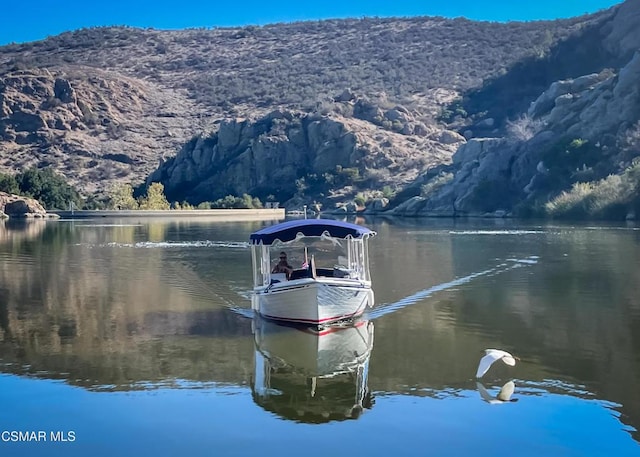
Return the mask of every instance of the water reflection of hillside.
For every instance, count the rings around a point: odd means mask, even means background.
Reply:
[[[392,393],[440,398],[475,390],[474,372],[483,348],[500,347],[520,356],[523,361],[513,369],[498,366],[487,381],[487,387],[514,377],[536,387],[550,379],[585,388],[574,390],[548,385],[544,391],[584,398],[605,399],[618,404],[622,422],[640,426],[640,358],[640,274],[636,266],[640,255],[638,232],[535,228],[539,233],[500,235],[498,230],[509,229],[509,222],[502,221],[482,235],[466,226],[450,229],[419,224],[398,226],[385,222],[374,227],[381,235],[372,240],[371,258],[377,304],[391,303],[419,290],[492,267],[508,258],[541,257],[538,264],[514,268],[494,276],[486,275],[436,294],[375,320],[376,350],[371,352],[367,384],[377,398]],[[170,248],[152,245],[166,241],[190,243],[197,240],[244,241],[255,227],[235,224],[217,226],[160,224],[94,227],[46,222],[38,232],[0,245],[0,358],[6,371],[58,378],[90,388],[147,388],[180,380],[251,385],[254,374],[254,345],[250,321],[226,310],[230,302],[242,307],[242,298],[235,292],[250,288],[250,261],[247,250],[240,247]],[[310,392],[294,371],[282,370],[284,387],[291,387],[295,399]],[[150,241],[152,247],[134,248],[137,243]],[[346,392],[353,387],[347,382],[338,389]]]
[[[62,223],[41,228],[38,236],[26,237],[32,226],[17,236],[22,241],[10,250],[0,251],[3,261],[0,265],[0,356],[9,371],[20,373],[28,372],[56,378],[60,377],[84,386],[114,385],[123,388],[141,381],[152,382],[175,378],[245,384],[251,366],[242,363],[253,347],[247,337],[251,334],[250,323],[227,310],[223,301],[202,283],[200,277],[187,266],[173,267],[166,257],[176,254],[162,249],[114,248],[110,243],[133,243],[140,240],[164,240],[167,232],[179,232],[184,225],[112,226],[88,228]]]
[[[499,367],[497,375],[506,378],[513,376],[539,383],[547,379],[564,379],[573,384],[584,385],[584,394],[570,391],[570,395],[589,395],[616,403],[624,423],[640,426],[640,394],[635,386],[640,384],[640,337],[640,274],[636,266],[640,253],[638,232],[621,228],[607,230],[597,227],[587,229],[534,227],[526,230],[512,230],[513,223],[501,220],[501,226],[493,227],[484,222],[478,227],[449,230],[449,263],[453,278],[486,268],[488,258],[497,262],[536,255],[541,259],[537,265],[523,265],[494,276],[488,275],[477,278],[472,282],[435,295],[422,302],[376,321],[376,332],[380,335],[373,358],[372,385],[384,391],[404,384],[406,393],[422,395],[464,389],[473,376],[480,350],[489,347],[500,347],[518,354],[525,361],[512,371]],[[440,238],[422,227],[426,242]],[[390,357],[395,353],[405,354],[403,358]]]
[[[43,232],[47,223],[51,224],[56,222],[54,221],[45,221],[40,219],[36,220],[28,219],[9,219],[11,220],[0,219],[0,244],[11,243],[15,244],[25,240],[36,238]]]

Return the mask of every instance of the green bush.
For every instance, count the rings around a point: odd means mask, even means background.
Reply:
[[[623,219],[630,210],[637,210],[640,205],[640,161],[628,168],[621,175],[611,175],[601,180],[592,182],[580,182],[573,185],[570,191],[563,192],[545,205],[546,214],[553,217],[564,218],[594,218]]]
[[[114,186],[109,196],[109,208],[116,210],[136,210],[139,206],[137,201],[133,196],[133,187],[129,184],[119,184]]]
[[[247,209],[262,208],[263,206],[262,202],[258,198],[244,193],[242,197],[237,197],[232,195],[228,195],[211,203],[211,208],[218,209],[229,209],[233,208],[238,209]]]
[[[15,178],[21,193],[25,195],[37,199],[47,209],[66,209],[72,204],[77,208],[83,207],[83,203],[80,194],[73,186],[69,185],[63,177],[54,173],[53,169],[47,168],[41,169],[33,168],[21,173],[17,174]]]
[[[3,174],[0,173],[0,191],[5,192],[11,194],[19,194],[20,190],[18,183],[16,179],[13,175]]]
[[[389,200],[394,197],[396,193],[389,185],[385,185],[382,189],[382,196],[385,198],[389,199]]]
[[[146,196],[140,198],[139,203],[139,208],[143,210],[166,210],[170,209],[170,205],[164,193],[164,186],[160,183],[156,182],[151,184],[147,190]]]

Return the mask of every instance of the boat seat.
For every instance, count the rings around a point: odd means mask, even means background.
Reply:
[[[329,277],[333,277],[334,276],[334,272],[333,269],[325,268],[316,268],[316,272],[317,276]]]
[[[294,269],[290,276],[290,280],[292,280],[311,277],[311,276],[310,272],[308,268],[304,268],[304,269]]]
[[[286,281],[286,273],[272,273],[270,276],[271,284]]]
[[[332,276],[338,278],[353,278],[355,277],[355,273],[354,271],[350,269],[334,267],[333,271],[332,272]]]

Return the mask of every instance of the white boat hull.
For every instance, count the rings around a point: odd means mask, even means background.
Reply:
[[[313,325],[319,325],[357,317],[363,314],[366,308],[373,305],[373,292],[369,284],[364,284],[357,281],[347,281],[304,278],[292,281],[286,281],[269,286],[254,289],[253,308],[261,315],[266,318]]]
[[[289,366],[309,376],[333,376],[339,373],[355,371],[356,367],[362,364],[368,359],[373,343],[373,324],[368,321],[360,320],[351,327],[336,326],[317,332],[297,327],[293,328],[271,321],[260,319],[255,321],[254,336],[257,349],[266,357],[271,360],[276,359]]]

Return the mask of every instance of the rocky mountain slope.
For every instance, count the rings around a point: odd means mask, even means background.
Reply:
[[[493,129],[494,137],[472,138],[453,155],[453,174],[450,181],[430,193],[414,197],[394,209],[394,214],[411,215],[481,215],[489,213],[526,215],[543,213],[543,206],[573,186],[574,196],[565,194],[565,198],[580,198],[579,191],[590,193],[600,187],[606,196],[587,195],[579,204],[590,206],[579,212],[605,217],[636,217],[640,189],[634,178],[640,155],[640,34],[637,27],[640,23],[640,1],[625,2],[611,21],[602,24],[599,48],[606,50],[608,63],[618,59],[625,63],[619,68],[610,68],[594,73],[554,82],[532,102],[516,121],[506,122],[503,130]],[[626,189],[630,183],[635,188]],[[614,179],[608,176],[623,176]],[[621,194],[616,200],[615,193]]]
[[[172,151],[183,143],[201,123],[201,114],[190,99],[176,92],[160,87],[154,83],[98,69],[85,67],[51,72],[47,68],[11,71],[0,77],[0,163],[3,171],[21,171],[27,168],[51,166],[87,193],[105,190],[112,182],[140,180],[157,166],[158,157],[165,151]]]
[[[30,166],[51,166],[86,193],[107,192],[114,182],[162,182],[171,201],[211,201],[226,195],[246,193],[295,205],[317,201],[329,208],[357,197],[366,200],[398,192],[391,206],[396,215],[532,214],[573,186],[585,181],[592,190],[609,175],[627,173],[637,155],[637,59],[633,54],[640,46],[640,1],[630,0],[599,14],[561,21],[500,24],[433,18],[340,20],[212,30],[159,31],[124,28],[98,28],[66,33],[40,42],[0,47],[0,172],[17,171]]]
[[[206,30],[162,31],[115,27],[78,30],[37,42],[0,47],[0,172],[15,172],[30,166],[52,166],[85,192],[106,191],[115,182],[141,183],[163,157],[174,155],[192,136],[213,130],[224,118],[257,118],[277,109],[291,110],[301,117],[333,104],[333,97],[349,87],[385,110],[401,105],[423,124],[435,128],[442,107],[464,91],[480,88],[485,80],[505,74],[520,60],[548,54],[555,45],[608,18],[611,12],[562,21],[503,24],[429,18],[341,20]],[[395,132],[392,128],[371,128],[372,123],[351,121],[339,113],[334,120],[369,144],[390,140],[386,160],[372,163],[396,162],[410,155],[411,159],[427,166],[447,157],[420,160],[423,154],[421,134]],[[400,143],[405,144],[398,154],[394,152]],[[222,182],[219,187],[239,188]]]
[[[353,196],[356,190],[391,188],[398,188],[415,180],[420,171],[448,162],[456,148],[465,139],[457,133],[426,125],[418,116],[401,105],[386,110],[346,90],[332,105],[324,104],[325,112],[304,113],[281,109],[256,119],[236,119],[223,121],[212,133],[195,137],[174,157],[165,162],[149,176],[148,182],[162,182],[170,201],[210,201],[229,195],[251,194],[283,201],[294,199],[304,202],[315,200],[335,203]],[[380,192],[369,191],[368,196],[377,197]]]

